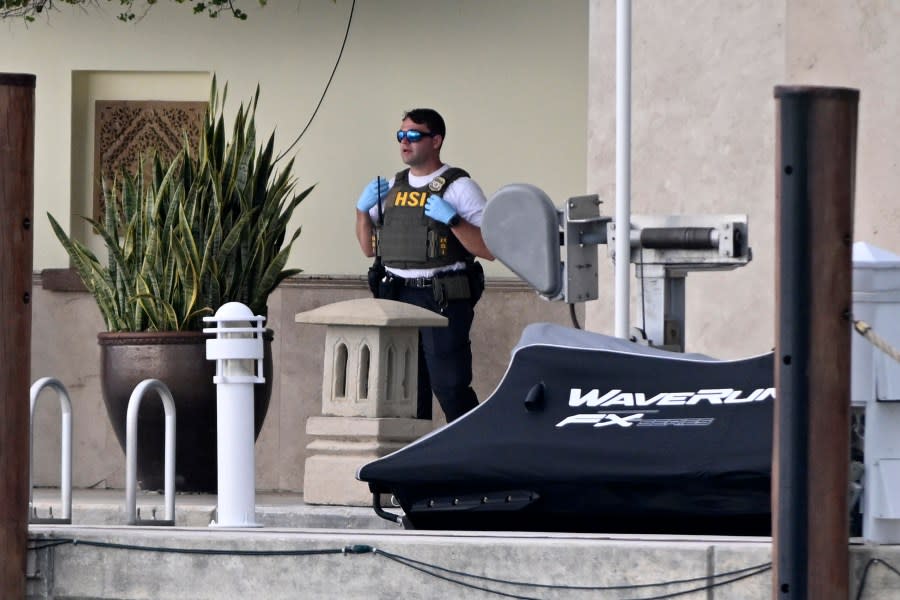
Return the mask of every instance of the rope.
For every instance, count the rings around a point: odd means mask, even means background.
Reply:
[[[889,356],[894,360],[900,363],[900,353],[885,340],[873,331],[871,326],[867,323],[861,320],[853,320],[854,329],[877,348]]]

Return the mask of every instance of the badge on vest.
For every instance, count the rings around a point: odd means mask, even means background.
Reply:
[[[430,190],[436,193],[439,193],[445,185],[446,181],[442,176],[438,176],[433,179],[428,186]]]

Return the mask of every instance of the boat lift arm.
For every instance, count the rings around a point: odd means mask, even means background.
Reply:
[[[607,244],[609,257],[616,261],[616,225],[612,218],[600,213],[601,200],[595,195],[571,197],[560,210],[541,189],[529,184],[510,184],[501,188],[491,198],[484,211],[482,230],[487,246],[496,257],[546,299],[563,301],[571,304],[597,299],[599,295],[598,267],[599,259],[598,245]],[[747,264],[753,257],[748,242],[748,220],[746,215],[723,214],[719,215],[679,215],[657,216],[632,215],[629,230],[630,261],[643,292],[645,330],[632,327],[632,339],[671,350],[684,351],[685,279],[689,271],[731,270]]]

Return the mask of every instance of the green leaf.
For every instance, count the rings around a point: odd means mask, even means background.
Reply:
[[[70,238],[50,214],[51,225],[86,287],[94,295],[109,330],[152,330],[203,329],[202,316],[214,313],[222,304],[232,301],[243,302],[257,314],[265,314],[269,295],[283,281],[301,270],[284,268],[301,227],[289,228],[294,209],[312,192],[312,186],[297,194],[293,159],[278,169],[274,133],[268,137],[265,145],[257,148],[255,119],[260,95],[259,85],[250,101],[240,106],[229,130],[225,128],[224,109],[229,85],[219,88],[214,74],[201,134],[195,148],[186,142],[170,161],[155,153],[141,158],[133,171],[121,171],[112,181],[102,180],[105,203],[102,222],[86,219],[105,244],[108,257],[105,265],[83,244]]]

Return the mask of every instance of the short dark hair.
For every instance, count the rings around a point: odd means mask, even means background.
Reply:
[[[445,122],[438,112],[429,108],[416,108],[406,111],[403,115],[402,119],[408,119],[419,125],[425,125],[431,133],[437,134],[445,137],[446,131]]]

